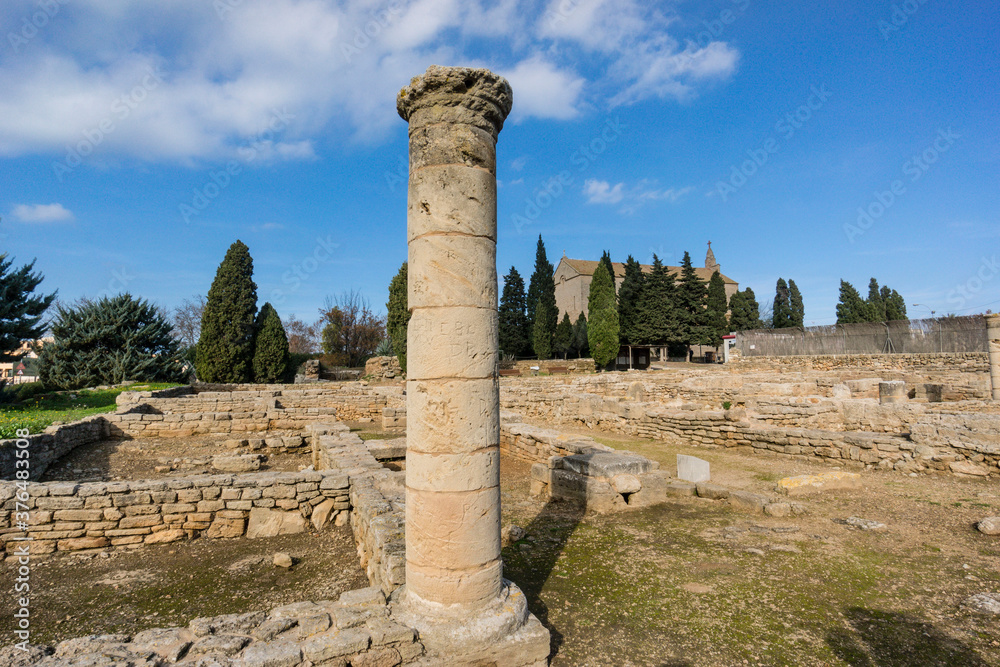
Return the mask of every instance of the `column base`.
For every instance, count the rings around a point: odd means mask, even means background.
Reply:
[[[425,646],[425,655],[413,664],[422,666],[447,665],[456,667],[487,664],[508,667],[542,667],[547,665],[550,648],[549,632],[536,617],[528,612],[526,598],[517,586],[505,579],[500,595],[484,607],[474,610],[458,605],[447,606],[429,602],[407,592],[405,585],[393,593],[391,604],[393,619],[418,631],[420,642]]]

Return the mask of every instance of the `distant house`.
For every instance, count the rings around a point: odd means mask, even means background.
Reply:
[[[582,311],[589,318],[588,304],[590,287],[594,273],[599,263],[598,261],[570,259],[564,255],[561,259],[554,272],[556,302],[560,321],[567,312],[574,323]],[[715,271],[719,270],[724,281],[727,299],[731,297],[739,288],[738,283],[720,272],[720,265],[716,262],[710,241],[704,267],[694,267],[698,276],[707,283]],[[625,273],[625,264],[614,262],[616,290],[620,287]],[[667,266],[670,272],[679,277],[682,268],[677,266]],[[641,265],[643,272],[649,274],[652,270],[652,265]]]
[[[40,346],[52,341],[52,337],[36,341],[26,341],[22,343],[21,347],[12,353],[10,358],[0,362],[0,380],[10,384],[19,384],[27,382],[33,382],[38,380],[37,361],[38,356],[33,346]]]

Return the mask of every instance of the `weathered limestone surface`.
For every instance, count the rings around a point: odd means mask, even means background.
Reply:
[[[409,123],[410,169],[408,200],[408,304],[412,315],[408,326],[406,506],[406,590],[400,597],[399,612],[419,630],[430,653],[448,657],[456,664],[468,664],[486,658],[504,665],[534,665],[548,656],[548,633],[541,627],[526,644],[511,638],[531,625],[523,594],[501,576],[499,469],[500,428],[498,367],[495,144],[513,100],[507,80],[483,69],[432,66],[398,93],[397,106],[400,116]]]
[[[988,349],[989,369],[991,381],[991,395],[993,400],[1000,400],[1000,312],[987,316],[987,331]]]

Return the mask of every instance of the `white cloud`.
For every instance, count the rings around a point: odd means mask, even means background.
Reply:
[[[12,214],[18,221],[29,223],[69,222],[75,219],[74,214],[59,203],[53,203],[51,204],[36,204],[32,205],[20,204],[13,207]]]
[[[634,212],[646,202],[651,201],[665,201],[669,203],[675,203],[695,189],[690,186],[679,188],[658,189],[654,180],[642,179],[635,185],[631,187],[626,187],[625,183],[618,183],[613,186],[607,181],[601,181],[594,179],[588,179],[584,185],[583,193],[587,198],[587,204],[606,204],[611,205],[622,204],[619,212],[629,214]]]
[[[515,121],[528,116],[565,120],[578,116],[578,103],[585,80],[569,70],[563,70],[539,54],[517,64],[516,68],[502,73],[510,83],[514,93],[514,104],[512,116]]]
[[[607,181],[599,181],[595,179],[589,179],[585,181],[583,193],[588,197],[587,202],[593,204],[615,204],[620,202],[624,197],[622,190],[625,183],[618,183],[612,187]]]
[[[277,109],[287,109],[296,118],[268,137],[267,160],[314,159],[321,141],[340,139],[345,134],[357,140],[380,140],[400,123],[393,106],[397,90],[430,64],[467,63],[505,73],[514,88],[514,123],[529,118],[563,120],[575,118],[587,108],[629,103],[650,97],[690,97],[698,83],[723,79],[734,71],[739,53],[722,42],[683,48],[665,32],[671,21],[631,0],[553,0],[536,6],[515,0],[359,0],[348,3],[319,0],[173,0],[153,15],[140,0],[78,0],[60,4],[59,13],[29,42],[0,60],[0,157],[42,153],[63,161],[76,149],[84,160],[100,161],[123,157],[194,165],[236,157],[240,147],[257,140]],[[0,9],[0,23],[16,26],[38,8],[33,0],[5,0]]]

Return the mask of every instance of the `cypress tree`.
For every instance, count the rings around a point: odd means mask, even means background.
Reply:
[[[590,317],[588,324],[588,341],[591,354],[598,368],[603,368],[612,360],[616,358],[620,348],[618,315],[612,278],[603,264],[599,264],[594,274],[590,287],[588,306]]]
[[[558,311],[555,298],[555,287],[552,264],[547,260],[544,244],[539,234],[534,272],[530,280],[527,298],[527,313],[530,326],[532,346],[539,359],[549,359],[552,353],[552,340],[558,321]]]
[[[207,298],[196,355],[196,366],[198,377],[202,382],[219,383],[242,383],[250,380],[252,372],[254,318],[256,311],[256,285],[252,279],[253,263],[247,246],[238,240],[231,245],[218,269]]]
[[[847,281],[841,280],[840,285],[839,300],[836,308],[838,324],[858,323],[867,321],[867,308],[865,303],[856,289]]]
[[[722,344],[722,337],[728,334],[729,328],[729,322],[727,316],[728,302],[725,290],[725,284],[720,273],[716,270],[710,279],[707,290],[706,309],[706,317],[709,335],[709,345],[716,347]]]
[[[402,372],[406,373],[407,337],[408,324],[411,315],[408,309],[407,285],[408,279],[408,262],[403,262],[399,270],[389,284],[389,299],[386,305],[387,309],[387,318],[386,327],[394,353],[398,359]]]
[[[621,339],[623,344],[637,344],[639,338],[638,323],[638,314],[640,306],[645,300],[643,292],[646,278],[638,261],[631,256],[627,258],[623,280],[618,292],[618,308]]]
[[[3,252],[0,256],[0,359],[8,358],[11,353],[18,349],[23,341],[39,339],[43,334],[46,327],[41,324],[42,316],[56,298],[56,292],[49,295],[35,295],[34,292],[44,278],[41,274],[32,272],[35,260],[12,271],[13,260],[7,259],[7,254]]]
[[[883,322],[887,320],[887,312],[886,305],[882,298],[878,283],[873,276],[869,283],[869,293],[866,302],[868,313],[868,321],[875,322]]]
[[[271,304],[266,302],[261,308],[256,318],[255,325],[255,331],[253,365],[254,382],[264,384],[272,384],[280,382],[284,379],[288,370],[289,360],[289,344],[285,330],[278,314]]]
[[[573,348],[579,358],[588,357],[589,353],[588,326],[587,320],[585,314],[581,311],[574,325],[574,339]]]
[[[693,267],[689,253],[685,251],[682,263],[681,273],[676,292],[677,296],[676,302],[680,327],[679,336],[677,342],[687,345],[696,344],[708,344],[708,328],[705,323],[705,310],[707,294],[706,285],[698,276]]]
[[[45,385],[62,389],[75,389],[105,384],[119,384],[127,380],[146,382],[183,382],[189,375],[170,324],[151,303],[126,294],[103,298],[97,301],[84,301],[76,306],[66,307],[58,306],[56,318],[52,325],[54,341],[42,347],[39,360],[39,377]]]
[[[804,306],[801,293],[793,280],[789,279],[788,283],[789,295],[790,317],[790,326],[795,327],[804,327]]]
[[[526,309],[526,297],[524,289],[524,282],[517,270],[512,266],[509,273],[503,277],[504,285],[500,301],[498,317],[499,329],[499,345],[502,352],[517,356],[524,356],[530,352],[532,339]]]
[[[553,348],[555,353],[562,356],[565,359],[573,346],[574,340],[574,328],[567,312],[557,326],[553,339]]]
[[[734,331],[743,331],[757,329],[763,327],[760,318],[759,307],[752,289],[748,287],[743,291],[737,291],[730,300],[730,309],[731,313],[730,328]]]
[[[788,286],[784,279],[779,277],[776,286],[776,291],[772,309],[772,329],[786,328],[792,326],[792,312],[790,296]]]
[[[617,292],[616,276],[614,266],[611,259],[609,251],[605,250],[602,255],[600,262],[600,264],[604,265],[612,279],[612,287]]]
[[[673,275],[656,254],[654,254],[652,271],[646,276],[641,300],[636,313],[635,339],[631,342],[635,344],[661,346],[676,342],[680,336],[680,323],[675,305],[676,295],[676,287]]]
[[[908,319],[906,309],[905,299],[894,289],[890,290],[887,286],[882,288],[881,294],[886,308],[886,319],[887,321]]]

